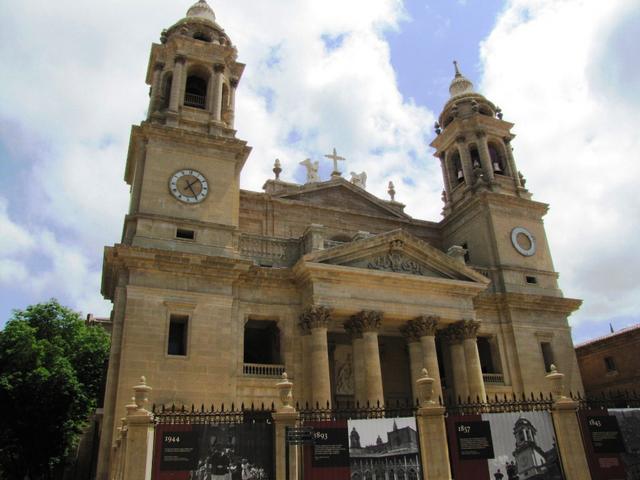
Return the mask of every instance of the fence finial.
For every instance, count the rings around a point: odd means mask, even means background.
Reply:
[[[140,379],[140,384],[133,387],[134,393],[135,404],[137,405],[137,409],[141,411],[145,409],[145,405],[149,402],[148,396],[152,388],[146,384],[146,379],[144,375]]]
[[[435,380],[429,376],[429,374],[426,368],[422,368],[422,377],[417,380],[416,384],[419,401],[421,406],[426,406],[435,403],[433,400],[433,384]]]
[[[277,389],[278,388],[281,405],[279,411],[287,412],[295,411],[295,409],[292,405],[293,401],[293,383],[289,381],[287,373],[283,372],[282,376],[282,380],[276,384]]]

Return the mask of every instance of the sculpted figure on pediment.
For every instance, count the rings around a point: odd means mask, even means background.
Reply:
[[[377,258],[368,263],[367,268],[376,270],[391,271],[389,272],[403,273],[423,276],[425,273],[421,265],[414,261],[397,252],[393,252]]]

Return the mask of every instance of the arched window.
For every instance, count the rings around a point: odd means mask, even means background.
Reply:
[[[196,32],[193,36],[194,39],[197,40],[203,41],[209,43],[212,41],[210,36],[206,34],[203,32]]]
[[[473,170],[474,169],[478,167],[481,167],[480,155],[478,150],[477,147],[473,146],[470,149],[470,153],[472,165]]]
[[[185,98],[184,102],[185,106],[188,106],[202,109],[206,109],[207,80],[204,79],[197,75],[189,75],[186,83]]]
[[[451,167],[450,173],[451,177],[452,187],[456,185],[464,182],[464,175],[460,155],[458,151],[451,154],[451,158],[449,163]]]
[[[494,172],[498,174],[506,175],[508,174],[505,168],[505,164],[503,156],[498,146],[493,143],[489,143],[489,151]]]
[[[172,84],[172,73],[167,73],[163,80],[162,95],[161,101],[160,103],[163,109],[169,108],[171,94]]]

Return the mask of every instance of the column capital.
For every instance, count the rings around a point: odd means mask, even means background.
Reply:
[[[410,321],[418,337],[431,336],[435,336],[438,323],[439,323],[440,319],[439,317],[431,315],[430,316],[424,315]]]
[[[461,326],[458,324],[452,324],[442,331],[442,335],[445,339],[450,345],[458,344],[462,342],[464,338],[464,335]]]
[[[482,131],[483,130],[479,130],[475,132],[476,137],[479,139],[486,138],[487,136],[486,132]]]
[[[459,135],[455,138],[455,142],[458,144],[465,144],[466,140],[465,136],[461,135]]]
[[[225,69],[225,65],[223,64],[214,64],[213,69],[215,73],[224,73]]]
[[[165,65],[165,63],[163,62],[156,62],[154,65],[154,70],[156,71],[160,71],[164,69]]]
[[[419,337],[416,333],[414,327],[413,329],[412,321],[408,321],[408,322],[401,326],[399,329],[401,333],[405,338],[408,343],[414,343],[419,342]]]
[[[183,54],[176,54],[174,58],[174,60],[176,64],[180,63],[184,64],[186,62],[187,58],[187,56]]]
[[[361,324],[363,332],[377,332],[381,326],[383,315],[383,313],[378,311],[361,311],[355,316]]]
[[[477,338],[477,334],[480,326],[480,322],[472,320],[466,320],[459,323],[459,327],[461,331],[462,335],[464,339],[473,339]]]
[[[362,338],[362,334],[363,328],[362,323],[358,317],[354,316],[343,324],[345,329],[350,336],[352,340]]]
[[[230,81],[231,88],[236,89],[238,87],[239,83],[239,79],[237,78],[232,78]]]
[[[308,331],[318,328],[327,328],[331,317],[331,311],[329,308],[322,306],[314,305],[309,307],[301,314],[299,323],[303,330],[307,329]]]

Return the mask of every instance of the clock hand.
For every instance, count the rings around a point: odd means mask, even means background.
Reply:
[[[197,195],[192,187],[193,187],[194,184],[197,183],[198,180],[193,181],[195,182],[189,183],[188,179],[187,181],[186,179],[187,187],[191,192],[192,192],[193,196],[197,198]]]

